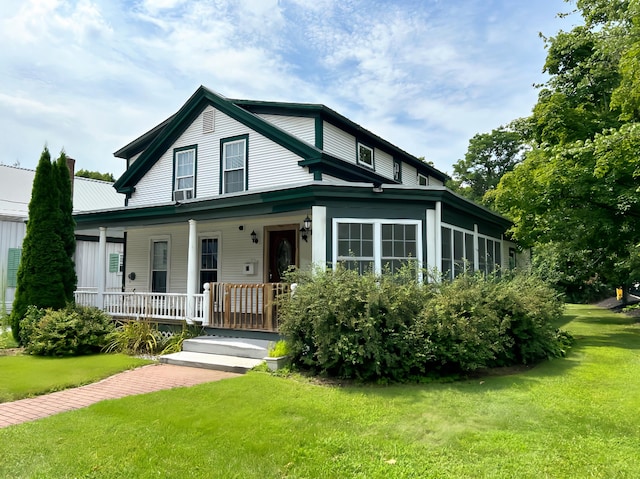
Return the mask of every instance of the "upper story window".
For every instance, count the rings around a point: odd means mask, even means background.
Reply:
[[[421,186],[428,186],[429,184],[429,180],[427,176],[422,174],[418,173],[418,185]]]
[[[244,135],[239,137],[229,138],[221,140],[221,193],[231,193],[240,191],[244,191],[247,187],[247,167],[248,145],[248,135]]]
[[[372,169],[375,169],[374,162],[374,150],[370,147],[361,143],[358,143],[357,156],[357,163]]]
[[[183,148],[174,149],[174,200],[179,201],[195,197],[194,191],[196,163],[196,158],[197,146],[190,146]]]
[[[399,160],[395,159],[393,161],[393,180],[401,183],[402,181],[402,176],[401,163]]]

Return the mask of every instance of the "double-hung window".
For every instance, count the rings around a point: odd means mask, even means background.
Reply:
[[[167,240],[152,240],[151,263],[151,288],[152,292],[165,293],[167,292],[168,267],[168,260],[169,244]]]
[[[219,249],[219,242],[218,238],[211,237],[209,238],[201,238],[200,243],[200,288],[204,283],[218,282],[218,271]]]
[[[443,226],[441,230],[441,270],[444,277],[448,279],[452,279],[462,273],[467,269],[473,268],[474,262],[474,232],[449,226]]]
[[[224,193],[232,193],[247,190],[247,171],[248,134],[243,136],[225,139],[221,140],[221,191]]]
[[[196,162],[196,153],[197,149],[194,145],[189,147],[181,148],[174,150],[174,200],[178,201],[188,199],[195,197],[194,193]]]
[[[422,260],[421,221],[417,220],[376,219],[368,220],[361,219],[337,218],[333,220],[333,236],[334,266],[342,262],[347,268],[356,270],[360,272],[372,271],[379,274],[384,271],[396,272],[402,265],[412,261],[417,261],[420,265]]]

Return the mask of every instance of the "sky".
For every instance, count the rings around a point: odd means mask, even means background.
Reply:
[[[539,92],[533,85],[544,82],[545,45],[538,33],[553,37],[559,30],[570,30],[580,20],[573,16],[558,18],[558,12],[570,12],[575,5],[560,0],[57,0],[1,0],[0,15],[0,163],[34,169],[45,144],[56,159],[61,149],[76,160],[76,168],[121,175],[126,163],[112,154],[177,111],[201,84],[227,98],[323,104],[410,153],[433,162],[437,168],[451,175],[454,163],[465,156],[470,138],[530,114]]]

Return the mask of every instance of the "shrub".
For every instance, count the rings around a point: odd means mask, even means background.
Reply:
[[[112,331],[114,327],[110,317],[100,310],[96,308],[69,305],[65,308],[60,310],[44,310],[33,307],[29,307],[26,315],[21,324],[21,336],[26,352],[32,354],[50,356],[66,356],[92,354],[99,352],[105,346],[108,334]]]
[[[384,274],[380,278],[370,273],[362,274],[339,267],[335,270],[293,274],[290,279],[298,283],[294,294],[282,297],[280,307],[280,328],[287,340],[294,363],[313,372],[333,376],[366,380],[404,380],[417,376],[465,373],[482,368],[535,362],[542,359],[563,355],[572,340],[569,334],[554,330],[553,323],[562,315],[562,304],[557,294],[536,276],[522,273],[488,277],[478,274],[463,274],[453,281],[433,284],[420,284],[416,278],[416,270],[409,267],[397,274]]]
[[[158,349],[161,349],[160,354],[169,354],[182,351],[182,347],[184,340],[198,336],[203,332],[202,326],[191,325],[186,323],[186,321],[182,323],[180,332],[174,332],[165,340],[159,345]]]

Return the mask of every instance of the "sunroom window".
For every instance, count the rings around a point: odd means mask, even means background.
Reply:
[[[341,263],[350,269],[354,269],[362,273],[369,271],[380,273],[387,270],[393,272],[397,271],[402,265],[410,261],[422,262],[421,222],[416,220],[391,220],[333,219],[333,242],[335,255],[334,266]]]

